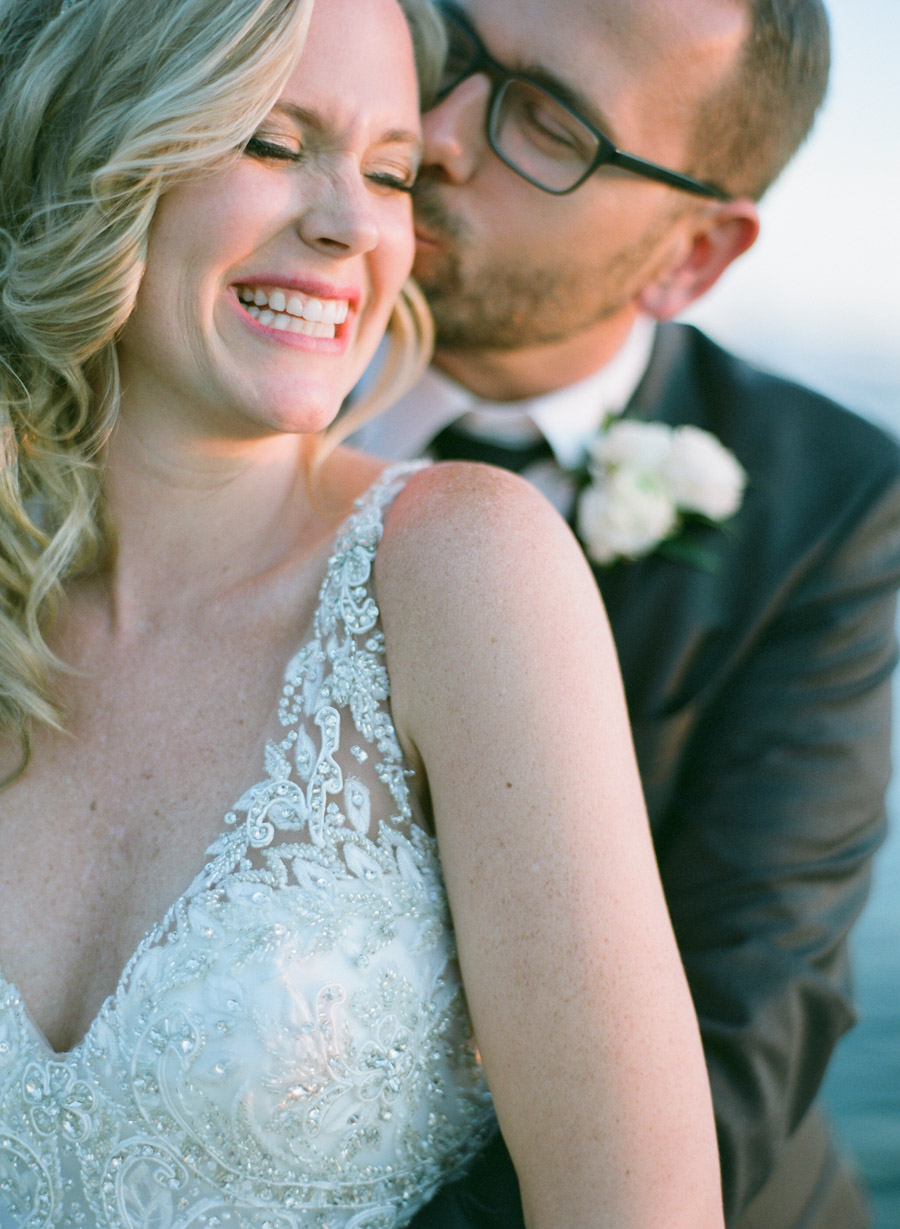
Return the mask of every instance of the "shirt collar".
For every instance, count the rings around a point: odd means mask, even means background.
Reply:
[[[560,466],[565,469],[577,469],[584,461],[588,444],[607,418],[621,414],[631,399],[648,366],[655,337],[655,321],[649,317],[639,317],[622,348],[605,366],[582,381],[528,402],[526,412],[547,440]]]
[[[471,402],[471,393],[443,376],[433,368],[429,368],[409,391],[391,406],[374,417],[350,436],[348,442],[358,448],[388,460],[404,460],[422,455],[436,434],[464,414]],[[364,389],[368,372],[360,384]]]
[[[439,431],[456,420],[466,430],[501,443],[523,443],[545,436],[561,468],[576,469],[583,463],[588,444],[607,417],[623,412],[647,369],[655,337],[656,322],[648,316],[638,319],[621,349],[605,366],[584,379],[539,397],[512,402],[492,402],[483,400],[432,368],[392,407],[364,426],[352,440],[356,445],[388,459],[402,459],[421,454]]]

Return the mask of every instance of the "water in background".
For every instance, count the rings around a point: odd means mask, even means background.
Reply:
[[[871,1194],[878,1229],[900,1228],[900,780],[895,776],[888,803],[893,827],[876,863],[874,892],[854,934],[854,962],[860,1019],[856,1028],[840,1043],[826,1081],[826,1097],[832,1109],[842,1141],[857,1160]],[[896,705],[894,766],[900,766],[900,706]]]

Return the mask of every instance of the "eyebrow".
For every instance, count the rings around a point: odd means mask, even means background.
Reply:
[[[618,139],[615,135],[615,127],[610,120],[597,106],[593,100],[538,61],[527,61],[508,63],[498,60],[486,45],[480,31],[464,9],[450,0],[444,0],[443,7],[462,25],[470,30],[494,61],[509,71],[526,76],[552,94],[596,128],[618,147]]]
[[[289,102],[276,102],[272,109],[273,112],[278,112],[297,122],[301,127],[308,126],[320,131],[326,131],[329,125],[319,112]],[[377,139],[377,144],[401,144],[410,145],[415,153],[421,158],[422,152],[422,139],[417,131],[400,128],[389,128],[382,132]]]
[[[579,90],[560,78],[539,63],[529,62],[514,70],[522,73],[554,95],[582,118],[590,123],[617,146],[618,141],[615,137],[614,128],[609,118],[598,109],[595,103]]]

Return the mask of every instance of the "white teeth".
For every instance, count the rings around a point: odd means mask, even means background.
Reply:
[[[282,330],[288,329],[311,336],[334,338],[335,327],[345,321],[349,313],[348,300],[323,300],[314,297],[306,300],[295,294],[288,297],[284,290],[277,288],[270,292],[249,286],[242,286],[238,292],[238,297],[250,315],[264,325]]]
[[[290,317],[290,324],[291,331],[313,337],[333,338],[335,335],[335,330],[333,325],[327,325],[317,322],[312,322],[296,317]]]

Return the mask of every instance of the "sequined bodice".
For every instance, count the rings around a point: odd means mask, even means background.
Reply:
[[[434,840],[417,821],[416,803],[390,713],[383,638],[370,575],[386,508],[414,466],[396,466],[363,497],[336,539],[309,638],[287,666],[278,712],[283,737],[266,745],[265,779],[241,796],[209,851],[207,866],[138,948],[83,1041],[66,1055],[54,1055],[28,1016],[18,992],[0,976],[0,1225],[5,1229],[139,1229],[389,1229],[406,1224],[438,1185],[462,1168],[494,1128],[490,1100],[472,1048]]]

